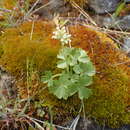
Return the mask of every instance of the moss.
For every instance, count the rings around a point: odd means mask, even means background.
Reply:
[[[7,9],[11,9],[11,10],[15,8],[15,7],[19,7],[17,6],[22,3],[22,1],[16,0],[1,0],[0,3],[1,6]],[[25,2],[26,3],[24,4],[28,4],[32,2],[36,2],[36,0],[28,0],[23,2]],[[27,6],[28,6],[29,5],[27,5]]]
[[[104,34],[94,31],[94,30],[77,25],[75,27],[74,25],[69,27],[69,29],[72,35],[72,45],[76,47],[80,47],[86,50],[91,58],[96,67],[97,73],[94,79],[94,84],[89,87],[93,89],[93,95],[89,99],[85,101],[86,111],[89,116],[94,118],[102,124],[105,123],[112,127],[117,127],[122,124],[130,123],[129,114],[127,108],[130,104],[129,102],[130,98],[129,91],[130,93],[130,84],[129,77],[130,79],[129,59],[126,55],[121,52],[113,41]],[[44,85],[39,82],[39,76],[38,74],[50,69],[55,73],[56,60],[56,56],[59,49],[59,45],[57,40],[52,40],[51,38],[54,27],[53,23],[39,21],[35,23],[32,40],[30,40],[30,34],[32,26],[32,23],[30,22],[25,23],[17,28],[11,28],[6,30],[4,34],[0,38],[0,44],[3,44],[3,48],[4,52],[0,60],[0,64],[2,65],[9,71],[19,79],[25,78],[18,84],[19,94],[27,96],[27,84],[26,80],[27,64],[27,59],[31,61],[34,71],[31,75],[31,84],[29,92],[31,94],[36,94],[35,99],[40,100],[44,100],[44,106],[51,106],[55,112],[55,121],[59,119],[58,116],[63,117],[62,120],[67,117],[71,117],[77,114],[80,108],[80,101],[77,97],[77,94],[65,101],[56,99],[53,95],[49,94],[48,89]]]
[[[17,4],[17,0],[1,0],[1,3],[0,3],[2,7],[9,9],[13,9],[16,5]]]
[[[120,50],[114,42],[104,34],[91,29],[86,28],[83,26],[79,26],[78,25],[70,27],[70,31],[73,37],[72,42],[73,46],[78,47],[80,47],[87,51],[92,60],[96,67],[97,71],[98,72],[102,72],[100,71],[104,70],[104,67],[116,67],[122,69],[126,73],[129,75],[130,75],[130,70],[129,68],[130,64],[129,60],[130,60],[125,54],[120,51]]]
[[[85,28],[82,26],[75,26],[70,29],[73,36],[72,44],[77,47],[81,47],[87,51],[92,60],[96,67],[97,72],[94,83],[91,87],[92,87],[94,92],[93,96],[89,99],[87,100],[86,107],[87,111],[91,116],[96,118],[99,122],[104,123],[112,127],[116,127],[124,123],[124,124],[130,122],[129,118],[130,114],[126,109],[129,105],[130,95],[129,97],[130,87],[130,80],[129,82],[130,74],[129,63],[129,58],[118,49],[115,43],[104,34],[95,31],[90,29]]]
[[[27,77],[27,63],[28,61],[34,65],[32,65],[33,71],[37,71],[39,74],[45,71],[46,70],[50,70],[48,69],[54,70],[56,66],[56,56],[58,52],[59,48],[59,46],[55,46],[55,40],[52,40],[51,37],[52,27],[53,25],[46,22],[37,21],[35,24],[34,30],[32,36],[32,40],[30,40],[30,38],[32,25],[31,21],[30,23],[25,23],[19,27],[17,28],[12,28],[5,30],[5,33],[1,36],[0,40],[1,38],[0,44],[4,45],[3,46],[4,53],[2,55],[0,60],[0,64],[8,70],[6,71],[8,71],[18,79],[22,78],[24,80],[19,80],[21,81],[17,83],[21,85],[19,88],[19,91],[22,96],[25,95],[27,95],[27,83],[25,82]],[[32,86],[32,90],[31,93],[34,90]]]
[[[107,68],[109,67],[103,69],[102,72],[102,78],[98,78],[101,77],[101,73],[96,75],[94,84],[91,86],[93,89],[93,96],[86,101],[86,111],[89,111],[92,117],[95,117],[103,126],[105,122],[108,126],[116,127],[120,125],[130,123],[129,117],[130,115],[126,109],[128,105],[129,99],[129,90],[130,92],[129,84],[130,86],[129,77],[123,71],[115,67],[111,68]]]
[[[55,46],[55,41],[51,39],[51,31],[52,25],[47,26],[49,25],[47,23],[43,23],[38,21],[35,24],[34,30],[32,36],[32,40],[30,40],[31,31],[32,23],[26,23],[18,28],[11,28],[6,30],[6,33],[3,34],[1,38],[2,38],[1,44],[3,44],[4,54],[3,54],[1,59],[0,62],[4,67],[14,75],[17,77],[21,75],[24,72],[26,72],[26,67],[27,59],[32,60],[34,63],[35,68],[40,72],[44,72],[42,71],[50,68],[53,69],[56,61],[56,55],[58,51],[58,46]]]
[[[1,44],[0,47],[0,59],[3,53],[3,48]]]

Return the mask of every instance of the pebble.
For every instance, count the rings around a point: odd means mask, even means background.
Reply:
[[[122,50],[128,54],[129,57],[130,53],[130,37],[125,37],[124,40],[122,48]]]

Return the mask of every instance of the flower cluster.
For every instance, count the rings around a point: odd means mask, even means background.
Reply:
[[[67,31],[65,27],[60,28],[59,26],[57,27],[55,32],[52,33],[55,34],[51,37],[54,39],[56,39],[60,40],[62,45],[69,44],[67,43],[71,42],[70,36],[71,38],[71,36]]]

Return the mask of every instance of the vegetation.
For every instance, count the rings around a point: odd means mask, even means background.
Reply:
[[[130,111],[129,113],[130,99],[130,75],[129,62],[130,58],[118,48],[117,44],[105,34],[80,24],[71,24],[58,19],[54,18],[53,21],[36,20],[29,16],[31,15],[28,4],[33,1],[27,1],[27,5],[22,7],[23,10],[14,10],[13,19],[8,16],[4,17],[4,24],[9,25],[4,28],[2,23],[0,27],[2,27],[0,34],[0,102],[0,128],[6,128],[10,127],[10,129],[19,128],[24,126],[33,128],[34,124],[36,124],[34,128],[43,129],[43,127],[49,127],[49,129],[55,129],[53,123],[60,124],[64,124],[64,122],[69,120],[78,115],[85,116],[95,120],[100,124],[109,126],[115,128],[125,124],[130,124]],[[16,97],[11,99],[5,96],[7,92],[4,87],[2,77],[7,71],[16,81],[14,84]],[[13,11],[14,6],[18,7],[18,1],[10,4],[6,0],[2,2],[3,7]],[[86,0],[65,0],[71,2],[75,2],[80,5],[83,6]],[[116,16],[118,16],[121,10],[117,8]],[[1,65],[5,70],[3,73],[1,70]],[[22,14],[19,18],[18,14]],[[4,121],[4,127],[2,125]]]
[[[71,96],[78,92],[79,97],[82,101],[84,98],[88,98],[92,93],[91,89],[86,88],[86,86],[88,86],[92,84],[92,76],[96,75],[95,74],[95,69],[93,65],[85,51],[79,48],[75,48],[71,47],[71,38],[70,40],[71,35],[67,33],[65,27],[60,27],[60,23],[57,27],[57,29],[54,33],[54,36],[51,38],[58,39],[61,41],[62,48],[59,50],[59,54],[57,56],[58,59],[60,59],[57,64],[57,68],[62,69],[61,73],[53,75],[51,71],[46,72],[46,74],[42,79],[45,84],[46,82],[48,86],[50,91],[60,99],[63,98],[63,99],[67,99]],[[65,44],[69,44],[69,47],[66,47]],[[57,77],[59,78],[54,80],[54,78],[57,78]]]
[[[60,114],[61,116],[70,114],[70,109],[73,110],[73,113],[77,113],[75,107],[80,108],[80,101],[78,100],[76,95],[66,101],[57,99],[49,93],[44,84],[40,83],[40,75],[47,70],[51,70],[55,74],[62,71],[56,68],[57,59],[56,57],[59,51],[60,45],[58,40],[52,39],[52,33],[55,27],[53,23],[39,21],[36,22],[33,30],[32,39],[30,39],[31,36],[32,24],[31,22],[27,22],[21,25],[17,28],[6,29],[5,34],[4,32],[0,38],[1,40],[0,45],[1,43],[3,47],[3,53],[0,59],[0,64],[6,68],[10,73],[16,77],[18,81],[17,84],[18,92],[23,98],[34,95],[34,99],[41,101],[44,100],[43,106],[51,106],[55,112],[57,111],[61,111]],[[87,51],[92,61],[96,67],[97,73],[94,79],[94,83],[90,86],[93,92],[93,95],[85,101],[85,107],[87,114],[95,118],[101,123],[106,123],[112,127],[116,127],[121,124],[129,123],[129,112],[125,111],[129,104],[128,102],[130,98],[129,93],[129,83],[130,85],[129,76],[129,68],[127,64],[115,65],[121,62],[127,62],[129,59],[122,53],[120,51],[113,41],[107,37],[103,34],[92,30],[88,28],[83,28],[85,27],[77,25],[75,26],[71,26],[69,29],[72,36],[72,47],[80,47]],[[32,81],[27,88],[28,82],[26,79],[29,74],[31,77],[28,81]],[[65,111],[61,110],[62,107],[67,108]],[[67,98],[62,95],[58,98]],[[70,103],[74,101],[74,105]],[[55,116],[54,120],[58,120]],[[24,80],[18,80],[22,78]],[[29,67],[28,73],[27,71]],[[58,97],[57,93],[55,93]],[[87,64],[86,69],[87,71]]]

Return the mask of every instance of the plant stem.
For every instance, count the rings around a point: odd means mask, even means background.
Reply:
[[[62,75],[60,72],[59,74],[57,74],[53,76],[52,75],[52,79],[58,77]]]

